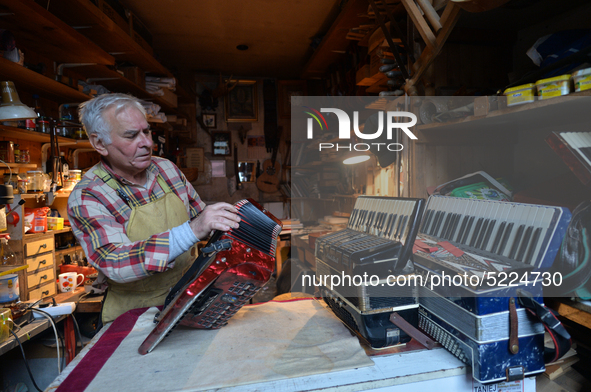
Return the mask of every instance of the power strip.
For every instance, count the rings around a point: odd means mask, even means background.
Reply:
[[[75,311],[76,307],[76,303],[72,302],[64,302],[66,303],[61,303],[56,306],[49,306],[40,308],[36,306],[32,308],[34,318],[42,318],[46,317],[41,312],[35,311],[36,308],[48,314],[53,317],[57,317],[58,316],[71,314]]]

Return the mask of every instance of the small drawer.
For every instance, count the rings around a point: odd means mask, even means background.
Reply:
[[[44,253],[54,250],[54,237],[52,236],[47,238],[35,241],[29,242],[25,244],[25,257],[35,256]]]
[[[57,291],[55,282],[50,282],[50,283],[40,287],[34,290],[29,291],[29,300],[34,300],[53,295],[55,295]]]
[[[28,288],[36,286],[40,284],[44,284],[49,281],[55,282],[55,276],[53,268],[47,268],[49,269],[37,271],[36,273],[30,274],[27,276]]]
[[[34,272],[37,270],[52,266],[53,266],[54,260],[51,253],[45,254],[28,258],[25,261],[28,266],[27,271],[28,273]]]

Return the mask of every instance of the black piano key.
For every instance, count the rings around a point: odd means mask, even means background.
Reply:
[[[386,214],[382,212],[379,212],[377,215],[375,225],[375,233],[378,235],[380,235],[381,231],[381,226],[383,222],[383,216]]]
[[[456,231],[457,227],[458,227],[458,223],[460,216],[458,213],[454,213],[456,214],[453,214],[453,219],[451,222],[450,228],[449,231],[448,236],[447,236],[449,240],[453,240],[453,236]]]
[[[442,230],[441,235],[442,238],[447,239],[448,239],[448,233],[451,227],[451,222],[453,218],[453,214],[447,214],[447,216],[444,221]]]
[[[523,262],[529,265],[533,264],[533,260],[532,259],[536,249],[542,230],[542,228],[537,228],[534,232],[532,239],[530,242],[530,246],[526,256]]]
[[[381,234],[383,231],[384,224],[386,219],[388,215],[386,212],[382,212],[381,215],[379,222],[378,228],[378,232]]]
[[[490,220],[489,223],[487,230],[484,236],[483,241],[480,247],[479,248],[483,250],[486,250],[490,241],[490,238],[494,229],[496,225],[496,220]]]
[[[470,216],[466,225],[466,228],[463,236],[460,242],[463,244],[467,244],[467,240],[470,233],[471,228],[474,220],[475,218],[474,216]]]
[[[432,235],[432,233],[433,233],[438,219],[441,213],[441,211],[434,211],[431,223],[427,229],[426,234]]]
[[[427,210],[424,216],[420,230],[421,233],[427,233],[428,231],[429,224],[431,223],[431,220],[434,213],[433,210]]]
[[[512,229],[514,225],[514,223],[509,223],[507,226],[500,244],[499,247],[498,253],[496,253],[500,255],[503,254],[505,248],[508,242],[512,232]]]
[[[394,214],[389,226],[387,234],[387,237],[391,237],[393,233],[395,224],[398,217],[398,215],[396,214]]]
[[[491,250],[492,253],[499,254],[497,250],[501,242],[502,237],[506,226],[506,222],[501,222],[499,229],[495,237]]]
[[[509,253],[509,258],[514,260],[517,253],[517,251],[521,242],[522,237],[525,229],[525,225],[521,224],[518,228],[516,233],[514,237],[514,240]]]
[[[376,211],[372,211],[368,213],[367,219],[365,223],[364,224],[364,231],[367,231],[368,228],[372,226],[371,225],[375,212]]]
[[[476,222],[475,229],[471,238],[469,246],[474,247],[477,241],[478,236],[480,235],[480,231],[482,227],[482,224],[484,220],[484,218],[480,217]]]
[[[530,227],[527,227],[523,236],[523,238],[515,259],[518,261],[522,261],[529,244],[531,236],[533,231],[533,226],[528,226]]]
[[[462,221],[461,222],[459,230],[455,240],[456,242],[460,242],[463,235],[465,231],[468,218],[467,216],[460,216],[459,220],[458,222]]]
[[[477,240],[474,246],[479,249],[481,249],[481,245],[488,227],[490,221],[489,219],[485,219],[482,224]]]
[[[361,215],[360,218],[358,226],[358,228],[356,229],[360,230],[365,224],[368,216],[368,212],[367,210],[363,210]]]
[[[384,235],[387,229],[389,221],[391,218],[392,214],[391,213],[389,214],[385,214],[381,224],[380,227],[380,229],[378,235]]]
[[[439,215],[435,224],[434,230],[432,230],[432,235],[437,237],[438,234],[441,226],[441,224],[445,216],[445,214],[442,210],[441,212],[440,210]]]
[[[423,220],[421,223],[421,227],[419,230],[419,232],[423,233],[427,233],[427,227],[428,229],[430,222],[431,224],[431,219],[433,216],[433,210],[427,210],[423,216]]]
[[[397,241],[398,241],[398,237],[400,234],[400,228],[402,227],[402,223],[404,220],[404,216],[402,215],[400,215],[400,219],[399,217],[397,224],[396,222],[396,228],[394,231],[393,237],[391,237]]]

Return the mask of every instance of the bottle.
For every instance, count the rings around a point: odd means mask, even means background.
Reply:
[[[5,266],[14,265],[18,265],[16,256],[9,246],[8,241],[10,238],[9,234],[0,234],[0,265]]]
[[[62,174],[64,178],[65,179],[69,178],[69,165],[65,157],[65,153],[64,152],[60,152],[60,162],[61,166]]]

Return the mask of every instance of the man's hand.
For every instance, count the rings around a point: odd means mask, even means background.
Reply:
[[[190,221],[190,225],[196,237],[200,239],[204,239],[209,236],[210,232],[213,230],[227,231],[233,228],[239,228],[240,217],[237,215],[238,211],[233,205],[227,203],[221,202],[212,205],[208,205],[197,217]]]

